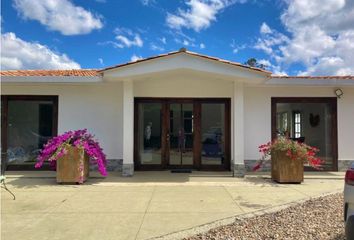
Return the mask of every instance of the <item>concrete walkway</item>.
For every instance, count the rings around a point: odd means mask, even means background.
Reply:
[[[41,240],[46,239],[148,239],[188,229],[190,230],[197,226],[223,219],[276,207],[328,193],[342,191],[344,173],[306,173],[304,184],[275,184],[270,181],[269,174],[263,175],[249,175],[244,179],[231,178],[231,173],[197,172],[190,174],[163,172],[136,172],[133,178],[122,178],[119,173],[112,173],[105,179],[94,173],[90,179],[83,185],[56,185],[54,172],[36,172],[7,172],[7,186],[17,195],[14,202],[10,195],[2,189],[1,194],[2,199],[1,206],[1,237],[6,240],[31,239]]]

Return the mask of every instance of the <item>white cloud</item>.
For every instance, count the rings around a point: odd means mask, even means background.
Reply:
[[[281,20],[284,26],[291,36],[285,41],[276,43],[271,41],[277,38],[273,29],[271,33],[261,33],[261,37],[259,38],[255,47],[263,50],[276,60],[279,65],[292,66],[290,64],[299,63],[305,66],[304,70],[299,72],[300,75],[354,75],[354,23],[354,0],[295,0],[293,1],[285,1],[288,5],[281,16]]]
[[[48,0],[15,0],[13,5],[18,12],[23,18],[27,19],[36,20],[47,27],[48,29],[61,32],[64,35],[72,35],[85,34],[89,33],[93,30],[102,28],[103,24],[99,16],[97,16],[90,12],[79,6],[75,6],[71,1],[65,0],[58,1]]]
[[[104,64],[104,62],[102,58],[98,58],[98,60],[101,66],[105,65]]]
[[[156,45],[158,44],[153,43],[150,44],[150,49],[154,51],[164,51],[165,49],[161,46]]]
[[[127,47],[129,48],[133,46],[140,47],[144,46],[143,45],[143,41],[138,33],[133,32],[131,29],[125,28],[117,28],[113,31],[116,35],[115,39],[117,40],[117,43],[112,45],[116,46],[114,47],[123,48]]]
[[[262,50],[268,54],[273,56],[273,49],[274,47],[282,45],[289,41],[288,37],[281,33],[275,30],[270,28],[266,23],[262,23],[261,27],[260,28],[261,37],[257,39],[257,41],[254,47],[255,49]]]
[[[131,62],[134,62],[144,58],[141,57],[143,56],[140,56],[133,54],[131,58]]]
[[[206,47],[204,43],[200,43],[199,47],[201,48],[199,49],[205,49],[205,47]]]
[[[245,49],[247,47],[246,44],[238,45],[236,43],[235,39],[232,39],[232,41],[230,45],[231,49],[232,47],[232,52],[235,54],[239,52],[239,50]]]
[[[266,67],[268,67],[272,66],[272,65],[269,60],[263,59],[259,60],[257,62],[262,65]]]
[[[192,29],[198,32],[209,27],[212,22],[216,21],[216,17],[218,13],[227,7],[237,2],[241,2],[242,4],[245,0],[240,1],[232,0],[189,0],[185,3],[188,6],[186,10],[178,9],[176,14],[167,13],[166,22],[169,27],[173,29],[181,29],[183,28]]]
[[[144,6],[148,6],[155,3],[157,1],[153,0],[140,0],[140,1]]]
[[[264,34],[268,34],[273,32],[272,31],[270,27],[264,22],[263,22],[260,28],[260,32]]]
[[[263,59],[261,59],[257,61],[257,63],[263,65],[263,66],[266,70],[270,70],[273,74],[271,75],[286,76],[288,75],[287,72],[283,71],[279,65],[273,65],[269,60]]]
[[[127,37],[122,35],[118,35],[114,38],[119,42],[120,42],[117,46],[121,48],[128,47],[128,48],[132,46],[142,47],[143,46],[143,42],[139,35],[137,35],[130,39]]]
[[[166,44],[167,42],[166,38],[164,37],[163,37],[159,39],[163,44]]]
[[[44,45],[38,43],[32,42],[27,42],[19,38],[12,32],[1,34],[1,68],[4,69],[79,69],[80,65],[74,61],[69,58],[66,54],[62,54],[54,52]]]

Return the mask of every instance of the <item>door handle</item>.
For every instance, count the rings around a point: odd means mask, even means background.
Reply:
[[[170,134],[166,134],[166,139],[168,142],[170,138]]]

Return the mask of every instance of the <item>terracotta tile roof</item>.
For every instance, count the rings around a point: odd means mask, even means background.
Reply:
[[[142,59],[132,62],[125,63],[116,65],[99,70],[99,72],[103,72],[104,71],[121,67],[134,64],[143,62],[154,59],[175,55],[180,53],[184,53],[190,55],[212,60],[231,65],[249,69],[269,74],[273,73],[272,72],[259,68],[247,66],[237,62],[234,62],[218,58],[200,54],[195,52],[187,51],[187,50],[183,48],[178,51],[175,51],[150,57]]]
[[[90,77],[99,76],[100,74],[97,70],[91,69],[74,69],[70,70],[8,70],[0,71],[0,76],[75,76]]]
[[[345,76],[272,76],[269,78],[277,78],[298,79],[332,79],[349,80],[354,80],[354,76],[352,75],[349,75]]]

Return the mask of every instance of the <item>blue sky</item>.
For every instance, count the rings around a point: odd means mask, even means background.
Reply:
[[[1,51],[2,69],[32,69],[101,68],[175,50],[184,47],[192,51],[242,63],[253,56],[275,74],[302,75],[354,75],[354,0],[296,0],[292,1],[282,0],[175,0],[139,0],[133,1],[115,0],[6,0],[1,2]]]

